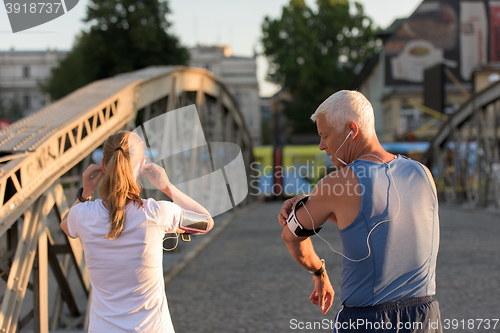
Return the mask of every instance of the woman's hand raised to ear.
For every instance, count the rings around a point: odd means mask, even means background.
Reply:
[[[161,190],[169,190],[170,183],[165,171],[163,168],[154,163],[150,163],[143,166],[143,172],[148,179],[152,184],[152,185]]]
[[[103,172],[102,167],[94,164],[90,164],[83,174],[83,187],[84,189],[82,195],[83,198],[87,198],[91,196],[95,190],[96,190],[100,180],[103,176],[104,174],[104,170]],[[97,172],[99,172],[98,173],[96,177],[92,177],[92,175]]]

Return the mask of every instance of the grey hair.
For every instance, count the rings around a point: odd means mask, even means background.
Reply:
[[[342,90],[333,94],[329,97],[319,106],[311,117],[311,118],[315,123],[320,114],[325,114],[328,124],[332,126],[342,135],[348,122],[353,121],[357,123],[361,132],[370,137],[375,135],[374,117],[374,113],[372,105],[364,95],[358,91]]]

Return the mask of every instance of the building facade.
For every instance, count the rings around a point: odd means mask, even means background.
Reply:
[[[261,102],[258,91],[257,70],[256,57],[247,57],[233,56],[229,46],[203,46],[199,45],[189,49],[190,55],[190,60],[189,65],[192,67],[200,67],[210,70],[224,82],[237,102],[245,120],[248,129],[252,138],[253,145],[257,146],[262,144],[262,129]]]
[[[366,95],[372,103],[374,108],[377,134],[382,141],[427,141],[436,134],[442,122],[457,110],[475,92],[483,88],[492,80],[491,75],[499,73],[496,64],[500,63],[500,1],[433,0],[423,2],[409,18],[396,20],[389,28],[380,35],[384,42],[383,50],[375,57],[366,62],[364,67],[360,72],[360,80],[354,88]],[[441,108],[426,108],[425,105],[435,104],[430,96],[434,96]],[[431,71],[437,66],[442,66],[441,75]],[[438,89],[443,92],[435,94]],[[481,78],[475,78],[480,74]]]
[[[57,66],[62,59],[66,56],[67,51],[48,50],[44,51],[19,51],[11,50],[9,51],[0,51],[0,99],[5,112],[11,111],[20,112],[20,114],[14,115],[2,115],[5,116],[15,116],[20,117],[25,116],[43,107],[49,102],[48,98],[42,91],[40,87],[40,83],[44,83],[51,75],[51,69]]]

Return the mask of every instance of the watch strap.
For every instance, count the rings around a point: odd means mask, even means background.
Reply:
[[[77,198],[80,202],[84,202],[89,201],[92,199],[92,195],[88,198],[83,198],[82,196],[84,188],[82,187],[81,186],[77,192]]]
[[[321,268],[314,272],[312,271],[309,272],[314,275],[319,277],[320,276],[324,273],[325,269],[325,261],[326,260],[322,259],[321,258],[322,264]]]

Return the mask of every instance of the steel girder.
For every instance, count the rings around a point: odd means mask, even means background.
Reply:
[[[440,196],[440,199],[451,203],[466,204],[471,207],[500,206],[500,171],[499,144],[500,116],[499,112],[500,94],[500,81],[475,94],[454,114],[445,122],[431,144],[422,161],[429,166],[434,175]]]
[[[0,332],[14,332],[34,317],[35,332],[48,332],[48,325],[54,331],[63,320],[70,326],[85,323],[88,309],[78,306],[69,283],[67,273],[72,263],[76,268],[77,276],[86,295],[90,300],[91,290],[80,241],[65,238],[66,242],[62,244],[55,244],[46,225],[47,215],[54,208],[59,220],[68,209],[62,187],[57,180],[84,159],[89,162],[88,156],[111,134],[123,128],[134,129],[138,110],[144,110],[143,122],[165,112],[187,105],[195,103],[205,132],[208,139],[230,141],[238,144],[242,149],[248,176],[249,166],[253,159],[251,139],[237,104],[223,83],[209,71],[199,68],[165,66],[147,68],[91,83],[60,100],[0,131],[0,237],[7,238],[8,242],[15,242],[17,226],[22,226],[22,235],[0,261],[0,277],[7,281],[7,287],[3,296],[0,314]],[[47,286],[49,266],[58,284],[56,299],[49,324]],[[20,310],[27,288],[34,291],[34,309],[24,318],[20,320]],[[68,306],[70,318],[66,318],[61,312],[64,303]],[[62,254],[65,259],[59,260],[57,256]],[[29,282],[30,273],[33,277],[33,283]]]

